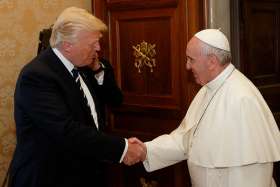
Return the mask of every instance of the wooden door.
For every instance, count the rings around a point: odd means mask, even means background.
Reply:
[[[190,73],[185,70],[185,50],[188,39],[203,26],[203,5],[202,0],[106,0],[93,0],[93,11],[96,16],[104,20],[109,27],[108,35],[104,36],[104,56],[109,58],[115,70],[117,80],[124,94],[124,103],[120,108],[110,109],[109,126],[108,130],[112,133],[122,136],[128,137],[135,136],[144,141],[148,141],[155,137],[164,133],[169,133],[178,126],[183,118],[190,103],[198,88],[195,84]],[[190,186],[186,164],[185,162],[151,173],[146,173],[141,163],[131,167],[124,166],[120,167],[118,166],[110,168],[110,184],[114,186],[126,186],[124,187],[152,185],[160,187],[181,186]]]
[[[234,62],[239,68],[258,88],[264,97],[273,113],[279,128],[280,122],[280,0],[231,0],[232,16],[232,39],[233,43],[232,47],[234,56]],[[280,171],[279,162],[275,164],[275,169],[274,176],[280,186]]]

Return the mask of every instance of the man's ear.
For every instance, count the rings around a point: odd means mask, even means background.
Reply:
[[[210,70],[214,70],[219,64],[219,60],[216,55],[212,54],[209,54],[208,57],[208,66]]]
[[[70,42],[64,41],[61,43],[61,46],[64,52],[66,53],[70,53],[72,48],[72,44]]]

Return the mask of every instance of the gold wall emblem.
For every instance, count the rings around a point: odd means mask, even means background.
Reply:
[[[154,58],[156,54],[156,49],[155,51],[156,44],[152,44],[148,43],[145,41],[142,42],[142,43],[135,45],[137,46],[132,46],[133,50],[133,54],[135,58],[134,64],[136,68],[137,68],[139,73],[141,73],[141,69],[145,66],[149,67],[150,68],[150,72],[153,72],[153,68],[156,67],[156,62],[155,58]]]

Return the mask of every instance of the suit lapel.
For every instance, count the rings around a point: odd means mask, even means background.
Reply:
[[[61,79],[63,80],[66,85],[72,88],[74,87],[75,83],[71,74],[66,68],[60,60],[55,54],[52,50],[51,48],[47,48],[43,55],[44,55],[43,59],[46,59],[45,63],[49,66],[49,68],[53,70],[60,78]]]
[[[83,96],[71,74],[60,60],[54,53],[51,48],[49,48],[41,55],[45,56],[43,57],[44,61],[49,67],[51,69],[57,74],[57,78],[60,79],[61,84],[63,88],[65,91],[65,97],[69,98],[68,104],[71,105],[71,110],[73,111],[73,115],[75,116],[76,120],[85,121],[86,121],[85,125],[93,126],[97,129],[95,125],[94,121],[90,112],[87,105],[83,102]]]

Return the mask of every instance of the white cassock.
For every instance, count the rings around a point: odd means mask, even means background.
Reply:
[[[202,87],[195,97],[190,106],[185,117],[178,128],[169,134],[160,136],[149,142],[146,142],[147,148],[147,160],[143,162],[147,171],[153,171],[176,163],[183,160],[187,159],[193,187],[269,187],[276,186],[272,178],[273,162],[280,161],[280,133],[274,118],[269,108],[257,88],[241,73],[230,63],[226,69],[213,80]]]

